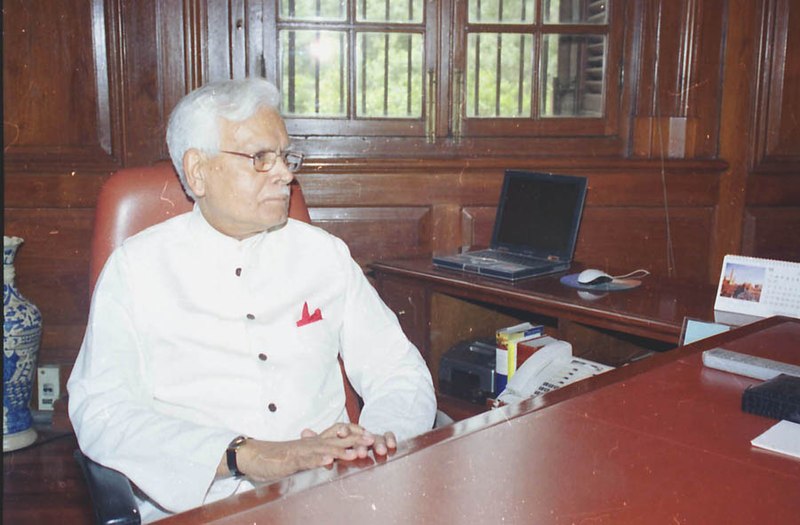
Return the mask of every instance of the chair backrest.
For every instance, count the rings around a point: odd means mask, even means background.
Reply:
[[[104,184],[98,197],[90,256],[90,294],[94,289],[97,279],[106,261],[114,249],[130,236],[148,227],[192,209],[192,202],[185,194],[172,164],[168,162],[160,162],[151,166],[124,168],[114,173]],[[295,180],[291,186],[289,216],[294,219],[310,223],[310,216],[299,184]],[[360,410],[359,398],[347,379],[342,365],[342,371],[345,387],[347,411],[351,421],[358,421]]]

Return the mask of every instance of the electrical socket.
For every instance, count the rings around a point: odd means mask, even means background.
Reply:
[[[52,411],[54,402],[60,397],[60,384],[59,369],[58,365],[43,365],[38,368],[38,409]]]

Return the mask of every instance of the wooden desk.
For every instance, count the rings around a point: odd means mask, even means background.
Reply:
[[[390,460],[379,466],[369,460],[301,473],[241,495],[170,518],[164,524],[233,523],[490,523],[793,523],[800,513],[800,461],[750,447],[749,442],[776,422],[740,411],[741,391],[757,381],[702,367],[700,351],[717,346],[800,364],[800,320],[773,318],[638,362],[561,389],[534,400],[496,410],[429,432],[404,444]],[[4,524],[90,523],[89,497],[71,454],[77,443],[70,436],[4,455]]]
[[[598,294],[576,290],[559,283],[562,274],[539,277],[514,283],[453,271],[433,268],[429,257],[372,263],[372,268],[378,291],[386,303],[397,315],[407,335],[423,354],[437,381],[438,364],[442,354],[459,340],[478,337],[493,337],[495,329],[525,320],[549,326],[557,337],[572,342],[574,354],[614,366],[622,365],[652,350],[659,351],[674,348],[679,343],[684,317],[713,320],[714,286],[675,282],[649,276],[642,279],[642,285],[636,289]],[[581,271],[581,265],[576,263],[569,272]]]

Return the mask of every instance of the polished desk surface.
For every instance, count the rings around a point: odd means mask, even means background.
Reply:
[[[497,409],[427,433],[401,445],[396,454],[379,466],[368,460],[300,473],[252,491],[166,519],[165,524],[227,523],[513,523],[797,523],[800,512],[800,460],[753,448],[749,442],[777,421],[740,411],[742,389],[758,381],[701,366],[701,350],[717,346],[800,364],[800,320],[773,318],[628,365],[525,402]],[[89,497],[71,454],[75,447],[74,436],[65,436],[32,448],[4,454],[4,523],[90,523]]]
[[[482,276],[434,267],[429,256],[418,258],[376,262],[370,265],[378,280],[389,277],[412,280],[435,291],[482,302],[530,311],[675,344],[679,341],[684,317],[713,321],[715,288],[711,285],[682,282],[676,279],[664,279],[653,276],[643,277],[641,286],[630,290],[600,293],[582,291],[561,284],[559,278],[567,273],[575,273],[584,268],[576,262],[568,272],[522,280],[514,283]]]
[[[580,382],[537,399],[495,410],[425,434],[409,443],[384,465],[362,464],[304,472],[277,483],[165,520],[169,524],[212,523],[625,523],[797,523],[800,516],[800,460],[753,448],[749,442],[777,421],[740,411],[742,389],[758,381],[703,367],[700,351],[722,344],[725,348],[800,363],[800,321],[774,318]]]

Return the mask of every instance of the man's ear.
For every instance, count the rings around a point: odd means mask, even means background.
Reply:
[[[187,184],[196,197],[203,197],[205,193],[205,176],[203,170],[203,166],[205,158],[202,152],[194,147],[185,152],[183,159],[183,167]]]

